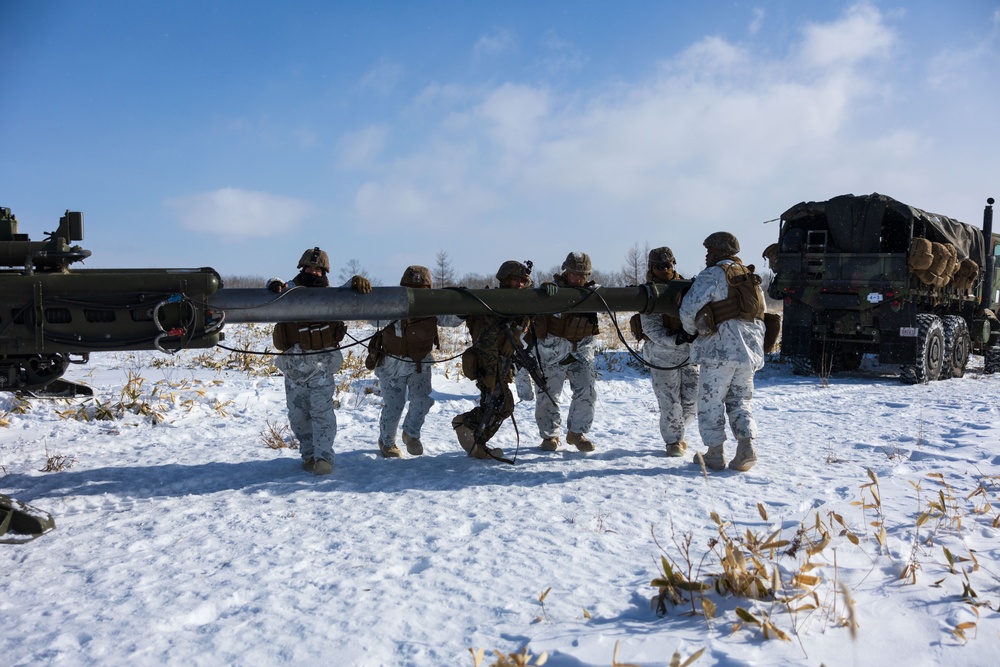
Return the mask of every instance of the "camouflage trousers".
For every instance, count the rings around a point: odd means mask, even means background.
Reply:
[[[695,365],[688,365],[679,369],[667,370],[650,369],[653,390],[659,406],[659,429],[665,444],[674,444],[684,439],[685,427],[694,421],[697,411],[699,368]]]
[[[403,432],[414,438],[419,438],[426,417],[434,404],[434,400],[431,396],[432,386],[431,363],[422,363],[420,373],[416,363],[401,362],[395,372],[379,372],[382,367],[376,368],[375,372],[379,379],[384,404],[379,419],[380,440],[386,447],[396,443],[396,436],[406,403],[409,401],[409,407],[403,420]]]
[[[728,417],[729,424],[735,438],[756,438],[757,427],[751,411],[751,402],[753,391],[754,368],[748,365],[722,365],[707,363],[703,361],[700,365],[699,392],[697,402],[699,430],[704,445],[710,447],[723,444],[726,439],[725,425]]]
[[[568,378],[571,391],[571,399],[567,419],[567,431],[586,434],[591,428],[594,418],[596,398],[596,375],[593,361],[576,359],[568,364],[547,364],[541,367],[546,380],[545,392],[540,386],[536,393],[535,419],[541,438],[552,438],[559,437],[561,432],[561,417],[559,405],[552,400],[558,401]]]
[[[529,372],[522,368],[520,368],[516,371],[514,381],[518,398],[520,401],[529,401],[535,398],[534,386]]]
[[[480,380],[476,384],[480,392],[480,405],[456,417],[462,423],[476,433],[482,424],[482,430],[476,439],[477,444],[484,444],[492,438],[505,420],[514,413],[514,401],[512,393],[507,383],[501,382],[492,389]],[[488,407],[492,401],[492,412]]]
[[[337,430],[337,422],[333,401],[336,391],[336,375],[342,365],[343,357],[339,351],[332,351],[320,354],[302,355],[296,344],[288,351],[293,353],[279,355],[275,361],[277,367],[283,372],[289,421],[291,429],[299,442],[300,454],[303,459],[323,459],[332,463],[334,456],[333,447]]]

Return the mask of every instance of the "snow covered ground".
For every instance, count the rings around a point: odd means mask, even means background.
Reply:
[[[455,441],[449,419],[474,405],[476,390],[447,363],[435,371],[435,404],[423,432],[426,455],[386,461],[375,454],[379,403],[372,376],[344,377],[334,474],[320,478],[301,471],[297,450],[266,447],[262,433],[286,424],[282,378],[210,368],[203,361],[228,354],[221,350],[177,355],[105,353],[67,375],[95,387],[94,400],[24,400],[0,393],[0,491],[53,513],[57,529],[25,545],[0,545],[0,665],[474,665],[469,649],[485,649],[484,666],[523,649],[557,667],[611,665],[617,644],[617,662],[652,666],[695,657],[695,665],[995,665],[1000,647],[1000,437],[997,430],[1000,377],[981,375],[981,359],[974,358],[965,378],[912,387],[866,361],[861,371],[825,379],[796,377],[783,364],[770,362],[757,376],[754,406],[760,429],[760,463],[749,473],[703,472],[686,459],[665,458],[649,380],[617,350],[601,360],[594,454],[539,451],[531,401],[517,404],[520,449],[509,421],[494,441],[518,459],[515,466],[467,458]],[[687,577],[711,586],[659,616],[651,607],[664,559]],[[763,593],[758,600],[718,593],[739,571],[740,560]],[[93,419],[122,405],[143,406],[153,415]],[[688,442],[701,447],[694,424]]]

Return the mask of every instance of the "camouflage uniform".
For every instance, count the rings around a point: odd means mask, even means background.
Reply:
[[[659,428],[669,456],[681,456],[686,449],[685,429],[696,417],[699,367],[690,360],[691,352],[690,343],[677,341],[678,334],[683,334],[679,318],[657,314],[641,314],[643,338],[642,354],[646,361],[661,368],[650,368],[652,385],[659,407]],[[674,259],[670,248],[657,248],[650,251],[647,278],[649,282],[665,282],[683,278],[673,269]],[[661,273],[662,279],[653,274],[653,267],[658,265],[670,266]]]
[[[432,370],[434,359],[431,349],[438,344],[437,325],[456,326],[462,323],[456,316],[438,318],[422,318],[392,322],[382,328],[382,340],[392,339],[396,343],[387,347],[383,341],[383,353],[373,371],[379,380],[383,402],[379,420],[379,448],[384,456],[398,457],[400,453],[396,444],[396,435],[402,418],[403,423],[402,438],[410,455],[421,455],[424,449],[419,437],[426,417],[434,404],[432,396]],[[400,281],[401,286],[412,288],[432,288],[431,272],[425,267],[415,265],[407,268]],[[409,407],[404,420],[403,412],[408,401]]]
[[[753,462],[757,459],[751,444],[758,434],[751,408],[754,375],[764,364],[763,342],[764,326],[761,320],[728,319],[718,324],[718,331],[714,333],[696,325],[696,316],[707,304],[728,298],[730,289],[726,278],[725,267],[739,261],[735,254],[740,249],[733,235],[721,232],[709,236],[706,240],[710,259],[712,251],[709,241],[724,235],[735,245],[730,245],[728,256],[709,266],[698,275],[683,299],[679,314],[685,330],[699,334],[692,346],[692,361],[700,365],[700,389],[698,397],[698,419],[701,438],[709,450],[704,457],[705,464],[714,469],[725,467],[723,446],[726,439],[725,425],[727,417],[734,436],[738,442],[737,458],[730,462],[730,467],[740,470],[746,469],[738,466],[742,451],[753,453]]]
[[[338,348],[305,354],[298,343],[275,358],[275,364],[284,375],[289,424],[299,442],[301,458],[306,462],[321,460],[333,463],[334,455],[333,446],[337,430],[337,422],[333,401],[336,391],[336,376],[343,364],[343,356]]]
[[[534,317],[534,326],[538,337],[537,347],[541,370],[546,380],[545,391],[539,386],[536,396],[535,420],[542,438],[542,449],[552,451],[556,449],[561,431],[561,416],[558,401],[567,380],[570,384],[571,398],[567,419],[567,441],[582,451],[593,451],[593,443],[585,436],[593,424],[596,399],[596,372],[594,362],[598,329],[596,313],[565,313]],[[567,271],[588,276],[591,270],[590,259],[585,253],[573,252],[562,265],[563,273],[554,275],[551,284],[559,288],[572,287],[566,280]],[[592,288],[596,285],[591,281],[583,285]]]
[[[332,469],[337,423],[333,399],[336,393],[336,377],[343,364],[343,356],[338,347],[346,329],[342,321],[320,322],[279,323],[273,329],[274,346],[282,352],[275,358],[275,365],[283,374],[290,427],[298,440],[304,469],[320,474],[329,473]],[[268,281],[267,288],[280,293],[290,287],[324,288],[329,286],[326,276],[330,269],[328,254],[317,247],[304,252],[297,267],[303,270],[288,284],[276,278]],[[343,286],[364,293],[371,292],[370,282],[360,276],[355,276]],[[310,272],[318,268],[322,273]]]
[[[470,315],[465,320],[474,344],[463,354],[463,370],[468,378],[474,380],[480,393],[479,405],[453,418],[452,423],[460,444],[469,455],[478,458],[502,458],[502,449],[489,447],[485,444],[493,437],[505,420],[514,414],[514,400],[509,385],[514,379],[514,370],[510,359],[514,351],[510,342],[503,333],[502,327],[508,326],[515,339],[520,340],[530,320],[526,317],[511,318],[488,315]],[[530,286],[530,268],[519,262],[511,260],[501,265],[496,276],[502,289],[506,287],[505,280],[521,278],[523,287]]]

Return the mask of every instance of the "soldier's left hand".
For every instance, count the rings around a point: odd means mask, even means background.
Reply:
[[[366,278],[359,275],[354,275],[351,280],[351,288],[362,294],[369,294],[372,290],[371,282]]]

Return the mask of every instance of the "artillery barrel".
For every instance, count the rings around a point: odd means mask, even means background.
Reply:
[[[544,289],[414,289],[402,287],[375,287],[370,294],[361,294],[346,288],[295,288],[279,295],[264,289],[221,289],[208,298],[208,309],[224,312],[227,323],[352,320],[390,320],[451,315],[531,315],[573,312],[643,312],[676,315],[681,296],[692,284],[687,279],[667,283],[618,288],[560,288],[555,295],[549,297]]]

